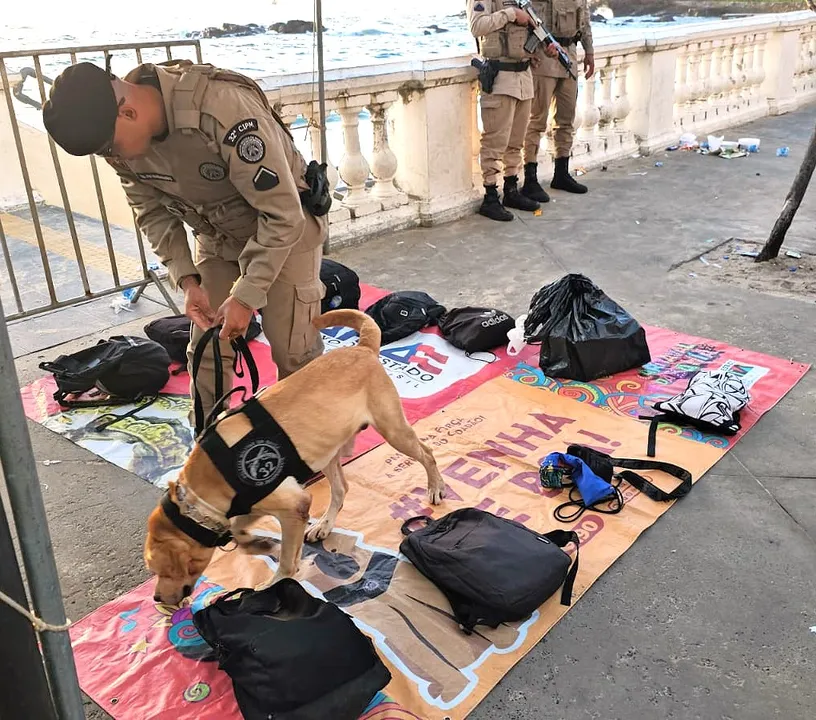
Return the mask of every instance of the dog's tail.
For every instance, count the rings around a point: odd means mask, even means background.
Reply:
[[[378,354],[381,343],[381,330],[374,320],[362,311],[350,309],[338,309],[329,311],[315,318],[312,323],[318,330],[330,327],[344,326],[352,328],[360,334],[359,346],[367,348]]]

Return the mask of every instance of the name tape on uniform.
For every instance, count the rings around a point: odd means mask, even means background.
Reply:
[[[235,125],[224,135],[223,144],[230,146],[235,146],[239,139],[248,133],[257,131],[259,129],[259,125],[257,119],[251,118],[246,118]]]

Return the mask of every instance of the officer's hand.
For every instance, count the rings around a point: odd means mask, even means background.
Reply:
[[[535,23],[527,12],[520,8],[514,8],[515,14],[515,18],[514,22],[522,26],[528,25],[531,27],[535,27]]]
[[[223,340],[230,340],[235,339],[240,336],[244,336],[251,321],[254,311],[230,295],[218,309],[216,313],[214,325],[222,324],[222,328],[219,337]]]
[[[545,48],[545,53],[548,57],[553,58],[558,57],[559,53],[562,49],[560,45],[556,42],[553,42]]]
[[[584,68],[585,78],[588,79],[592,77],[595,71],[595,64],[594,55],[589,54],[584,57]]]
[[[207,292],[202,288],[195,277],[189,276],[183,279],[182,284],[184,292],[184,314],[202,330],[206,330],[212,325],[216,313],[212,310]]]

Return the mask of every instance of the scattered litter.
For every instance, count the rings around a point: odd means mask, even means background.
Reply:
[[[809,628],[812,633],[816,633],[816,626],[812,626]]]
[[[606,172],[608,170],[608,166],[607,165],[603,165],[601,168],[602,173],[603,172]]]
[[[756,175],[757,176],[761,176],[761,173],[757,172]]]
[[[134,302],[134,299],[136,295],[137,289],[135,288],[129,288],[122,291],[122,296],[130,302]]]
[[[693,272],[690,272],[689,275],[689,277],[696,278],[697,276],[697,274]]]
[[[655,167],[663,167],[664,165],[664,163],[660,161],[656,161],[658,162],[655,162]]]
[[[738,250],[737,253],[738,254],[742,256],[749,257],[757,257],[759,254],[759,252],[754,250]]]
[[[716,263],[712,263],[712,266],[717,268],[720,269],[723,267],[720,264]]]
[[[436,246],[429,242],[424,243],[429,247],[433,249],[436,249]]]
[[[646,176],[647,174],[647,172],[634,172],[629,174],[631,176]]]
[[[577,168],[575,172],[577,176],[582,176],[588,173],[585,168],[581,167],[580,167],[578,168]]]
[[[153,271],[158,271],[160,268],[159,264],[155,262],[153,262],[148,264],[148,270]]]
[[[718,156],[724,159],[733,159],[748,156],[748,151],[740,150],[736,148],[723,148]]]
[[[795,267],[790,267],[788,268],[789,272],[797,272],[798,268],[798,267],[793,266]]]
[[[666,148],[666,151],[673,152],[671,151],[675,151],[679,149],[679,147],[678,145],[674,145]]]
[[[721,148],[722,144],[724,140],[724,136],[716,137],[718,136],[710,135],[708,137],[708,148],[711,153],[717,153]]]
[[[133,311],[130,300],[122,296],[118,296],[111,299],[110,307],[114,310],[115,314],[119,314],[122,310]]]
[[[539,217],[543,214],[541,209],[540,208],[536,210],[533,213],[535,217]]]
[[[397,241],[396,245],[397,244],[400,244],[398,245],[404,244],[404,241]]]
[[[777,149],[776,154],[777,157],[785,157],[789,156],[790,148],[788,147],[781,147]]]
[[[758,153],[761,141],[759,138],[754,138],[746,137],[744,138],[739,138],[738,143],[739,147],[746,150],[750,153]]]
[[[679,137],[679,146],[682,148],[694,148],[699,146],[696,136],[692,133],[685,133]]]
[[[699,259],[704,265],[708,265],[710,264],[708,260],[704,257],[701,256]]]
[[[630,156],[634,159],[637,159],[641,157],[641,153],[637,152],[633,154]]]
[[[59,460],[44,460],[42,465],[49,466],[59,464],[63,461]]]
[[[800,252],[793,250],[787,250],[786,252],[786,256],[796,259],[801,259],[802,256]]]
[[[713,243],[715,239],[714,238],[710,238],[704,241],[707,243]]]
[[[638,225],[640,225],[640,221],[636,220],[635,223]]]
[[[728,255],[724,255],[722,259],[727,260],[728,260],[730,256]]]

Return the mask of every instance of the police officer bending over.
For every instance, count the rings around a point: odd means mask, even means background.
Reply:
[[[193,349],[206,329],[220,323],[225,390],[231,388],[233,355],[229,340],[245,334],[255,309],[262,311],[264,331],[282,379],[323,353],[322,339],[310,322],[319,312],[324,289],[319,277],[330,199],[328,192],[316,193],[306,180],[307,166],[285,126],[278,119],[260,88],[252,80],[236,73],[186,61],[171,61],[157,65],[143,64],[121,80],[89,62],[70,66],[56,79],[43,110],[44,125],[51,136],[67,153],[78,156],[96,154],[106,158],[119,176],[139,227],[168,271],[171,284],[184,290],[186,315],[194,321],[187,359],[190,368]],[[212,345],[207,346],[196,386],[206,414],[216,404]],[[185,225],[191,226],[195,239],[195,261],[191,255]]]
[[[533,20],[511,0],[468,0],[467,15],[471,33],[476,37],[479,53],[485,60],[480,71],[481,96],[480,111],[483,128],[481,139],[480,159],[485,195],[479,213],[494,220],[510,221],[514,216],[506,207],[533,212],[540,207],[538,202],[522,195],[518,188],[518,177],[522,164],[521,152],[534,94],[533,81],[530,69],[531,57],[524,49],[529,27],[534,27]],[[503,205],[499,200],[497,182],[504,165]],[[554,43],[545,52],[553,57],[558,53]]]

